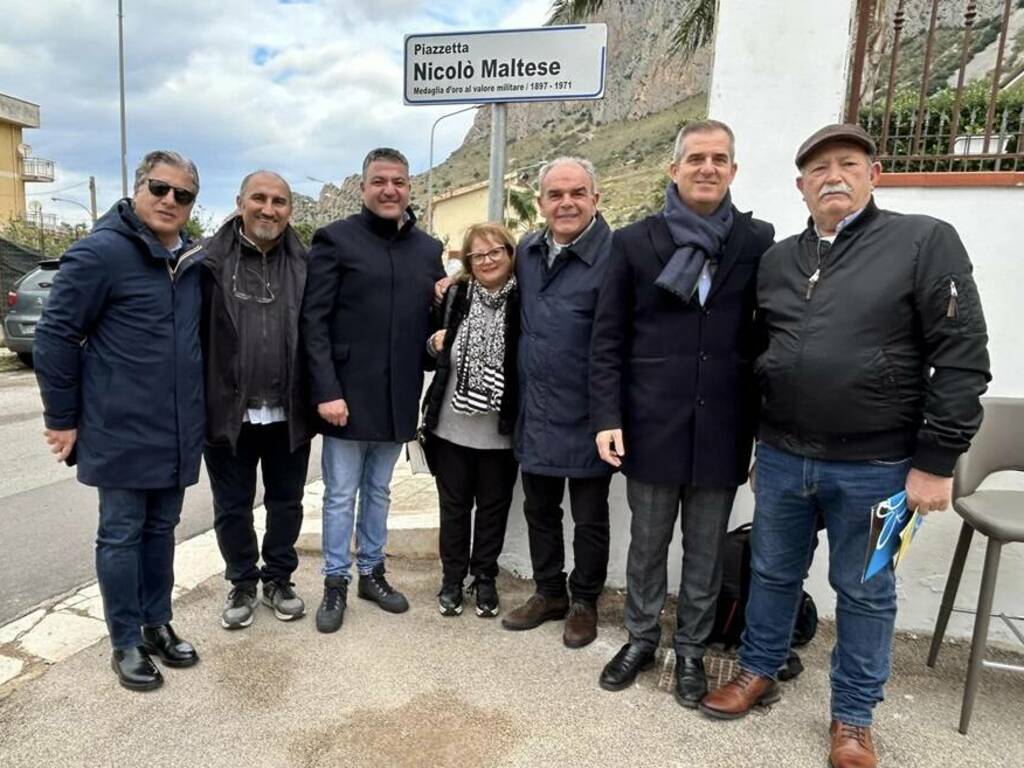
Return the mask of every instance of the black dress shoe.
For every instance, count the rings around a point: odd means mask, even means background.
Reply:
[[[676,675],[675,699],[681,706],[696,709],[707,693],[707,679],[702,658],[677,657],[675,675]]]
[[[160,687],[163,683],[163,677],[145,649],[142,646],[123,650],[115,649],[112,654],[111,665],[117,675],[122,686],[134,691],[149,691]]]
[[[627,643],[620,650],[605,666],[599,678],[599,684],[601,688],[611,691],[621,690],[632,684],[640,671],[650,668],[655,662],[655,651],[633,643]]]
[[[164,664],[170,667],[189,667],[199,662],[199,657],[193,646],[176,635],[170,624],[157,627],[151,628],[147,627],[142,629],[143,641],[143,646],[147,652],[158,657]]]

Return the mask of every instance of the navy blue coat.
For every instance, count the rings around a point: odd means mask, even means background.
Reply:
[[[316,231],[311,247],[301,321],[301,335],[306,346],[312,404],[345,399],[350,415],[345,427],[336,427],[317,417],[317,429],[324,435],[350,440],[405,442],[415,437],[424,367],[433,367],[434,361],[427,351],[426,340],[432,328],[434,284],[444,276],[441,260],[442,244],[417,228],[412,215],[399,230],[393,221],[382,219],[366,209]]]
[[[621,427],[626,448],[622,471],[630,478],[653,484],[735,487],[746,481],[757,416],[758,395],[751,368],[757,345],[755,335],[756,280],[760,256],[773,244],[773,226],[734,209],[734,224],[703,307],[695,299],[686,304],[653,283],[676,250],[663,214],[656,214],[617,231],[613,236],[612,259],[600,295],[591,346],[590,394],[592,406],[592,432]]]
[[[562,251],[550,269],[546,263],[548,248],[543,232],[533,232],[522,239],[517,250],[516,272],[521,302],[521,333],[518,355],[520,401],[513,450],[524,472],[555,477],[596,477],[611,473],[611,468],[599,458],[590,424],[588,401],[588,351],[599,288],[611,257],[611,230],[599,213],[593,226],[577,244]]]
[[[199,252],[185,248],[172,274],[169,253],[135,215],[128,198],[118,202],[85,237],[64,253],[34,341],[34,360],[48,429],[78,429],[75,457],[80,482],[104,488],[152,489],[187,486],[197,482],[204,437],[203,366],[198,329],[201,312]]]

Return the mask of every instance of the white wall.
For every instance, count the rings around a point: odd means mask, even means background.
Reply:
[[[720,0],[709,115],[727,122],[736,132],[739,169],[732,195],[737,206],[775,224],[779,238],[802,230],[809,215],[793,183],[797,173],[792,159],[800,143],[816,129],[842,116],[854,0],[787,0],[783,14],[777,0]],[[1019,233],[1024,211],[1024,189],[883,189],[876,194],[879,205],[896,211],[926,213],[953,223],[972,257],[989,328],[994,377],[990,393],[1024,397],[1024,334],[1019,316],[1024,312],[1024,251]],[[899,629],[932,631],[960,523],[958,516],[951,511],[931,515],[898,574],[899,611],[897,625]],[[611,491],[611,547],[608,586],[624,588],[629,519],[623,478],[616,476]],[[1017,615],[1024,614],[1024,545],[1005,547],[994,609]],[[501,565],[525,577],[531,573],[521,490],[517,488]],[[834,616],[834,597],[827,579],[827,543],[822,539],[807,585],[824,616]],[[961,586],[959,605],[970,606],[976,602],[985,539],[977,535]],[[677,591],[682,553],[677,532],[669,553],[668,584],[672,594]],[[738,494],[731,527],[752,519],[753,499],[746,486]],[[970,636],[971,618],[953,614],[949,635]],[[1010,643],[1012,636],[1000,623],[992,623],[992,641]],[[566,498],[567,569],[571,567],[572,525]],[[1000,485],[1024,489],[1024,479],[1003,475]]]

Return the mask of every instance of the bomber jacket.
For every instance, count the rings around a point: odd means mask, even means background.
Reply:
[[[758,278],[759,315],[768,346],[754,364],[762,395],[759,438],[774,447],[809,458],[850,461],[912,458],[912,466],[932,474],[950,476],[959,455],[966,450],[982,419],[980,400],[990,378],[986,326],[968,255],[952,225],[923,215],[906,215],[879,209],[872,199],[866,208],[838,234],[831,247],[818,237],[812,221],[806,231],[777,243],[763,255]],[[810,279],[820,265],[818,280]]]

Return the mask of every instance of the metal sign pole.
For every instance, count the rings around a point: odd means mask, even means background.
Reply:
[[[504,173],[506,162],[506,127],[507,105],[503,103],[493,103],[491,113],[490,174],[489,172],[488,220],[492,222],[504,223],[505,202],[504,187]]]

